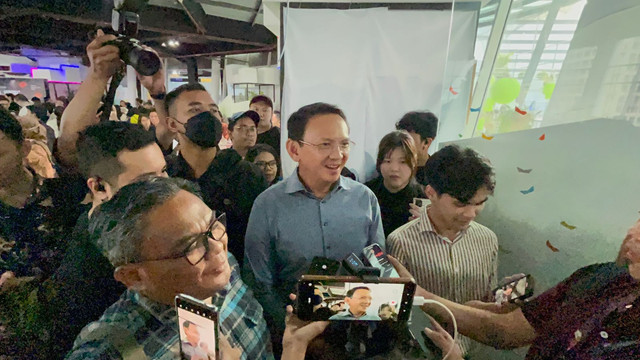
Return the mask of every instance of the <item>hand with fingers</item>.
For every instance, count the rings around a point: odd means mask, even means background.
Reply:
[[[242,358],[242,349],[238,348],[232,346],[229,341],[228,336],[223,335],[220,332],[219,342],[218,342],[221,360],[238,360]]]
[[[433,317],[427,315],[434,329],[425,328],[424,331],[428,338],[441,350],[444,355],[443,360],[463,360],[463,355],[461,350],[452,337]]]
[[[293,312],[293,308],[290,304],[286,309],[287,311],[285,332],[283,338],[283,349],[282,360],[304,360],[307,347],[310,342],[324,331],[329,324],[329,321],[323,321],[309,322],[300,320]],[[295,301],[296,295],[290,293],[290,299]]]
[[[411,215],[409,218],[409,221],[413,220],[419,217],[421,212],[421,207],[417,206],[416,204],[410,203],[409,206],[409,211]]]
[[[87,47],[87,54],[90,61],[90,75],[106,82],[115,74],[117,70],[124,66],[124,62],[120,58],[120,54],[118,48],[112,45],[102,45],[106,42],[116,39],[116,36],[112,35],[105,35],[102,30],[98,30],[96,37]]]

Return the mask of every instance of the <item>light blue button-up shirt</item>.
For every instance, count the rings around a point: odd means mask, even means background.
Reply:
[[[251,213],[245,238],[245,273],[254,277],[255,295],[278,328],[284,329],[285,303],[289,293],[296,293],[296,284],[300,275],[306,273],[314,257],[319,256],[341,261],[351,253],[361,254],[363,248],[376,242],[384,249],[385,241],[378,202],[373,192],[364,185],[342,176],[332,190],[322,199],[317,199],[301,182],[296,171],[284,181],[269,188],[256,198]]]

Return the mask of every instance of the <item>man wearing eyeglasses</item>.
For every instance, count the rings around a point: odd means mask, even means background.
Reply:
[[[260,121],[260,116],[257,112],[250,110],[238,113],[229,120],[228,128],[230,132],[230,137],[233,143],[232,148],[244,159],[249,149],[256,144],[257,136],[257,127]]]
[[[211,297],[211,303],[219,308],[219,327],[221,336],[233,347],[241,351],[241,359],[267,359],[271,357],[266,325],[262,316],[262,308],[242,281],[235,258],[227,250],[226,217],[212,211],[201,199],[194,185],[186,180],[154,177],[123,187],[114,197],[99,208],[90,220],[90,231],[115,268],[114,277],[127,287],[127,291],[103,315],[99,320],[85,327],[76,340],[68,359],[173,359],[179,357],[179,325],[174,303],[175,296],[182,293],[207,301]]]
[[[257,197],[252,210],[245,239],[245,261],[244,268],[247,281],[254,287],[256,296],[266,310],[266,320],[270,326],[275,352],[285,325],[284,306],[290,292],[294,292],[298,278],[307,271],[315,256],[341,260],[352,253],[360,253],[363,248],[373,243],[378,243],[384,248],[385,242],[377,199],[367,187],[340,175],[348,159],[350,150],[353,144],[349,137],[349,129],[344,113],[335,106],[323,103],[315,103],[301,108],[291,115],[287,123],[288,137],[286,148],[291,158],[299,164],[296,171],[285,180],[271,187]]]

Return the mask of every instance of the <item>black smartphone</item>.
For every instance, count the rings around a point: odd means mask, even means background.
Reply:
[[[193,297],[183,294],[178,294],[175,299],[178,317],[178,322],[180,341],[181,359],[188,360],[214,360],[219,358],[217,341],[218,337],[218,313],[217,308]]]
[[[312,260],[312,262],[307,273],[313,275],[324,275],[331,276],[336,275],[340,267],[340,262],[336,260],[316,256]]]
[[[534,290],[534,281],[531,275],[526,275],[520,278],[504,284],[493,290],[494,299],[497,304],[501,304],[509,302],[514,302],[518,300],[524,300],[533,296]]]
[[[442,359],[442,352],[424,332],[425,326],[433,330],[433,326],[430,320],[421,309],[418,307],[412,311],[408,325],[409,331],[414,340],[417,341],[427,360],[428,359]]]
[[[375,243],[363,249],[363,253],[365,257],[369,264],[373,267],[379,268],[381,273],[379,277],[386,278],[398,278],[399,275],[393,266],[388,260],[386,254],[379,245]]]
[[[416,288],[416,284],[412,278],[368,278],[366,281],[359,277],[351,276],[325,276],[303,275],[298,282],[297,309],[297,314],[300,319],[309,321],[330,320],[389,321],[404,322],[408,320]]]

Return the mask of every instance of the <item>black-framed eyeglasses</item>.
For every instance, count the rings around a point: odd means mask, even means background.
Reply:
[[[210,250],[209,238],[215,241],[222,241],[226,232],[226,214],[224,213],[216,217],[214,212],[212,220],[205,232],[196,235],[190,238],[186,247],[180,254],[173,256],[160,259],[146,260],[142,262],[152,261],[175,260],[183,257],[192,265],[196,265],[201,262]]]

